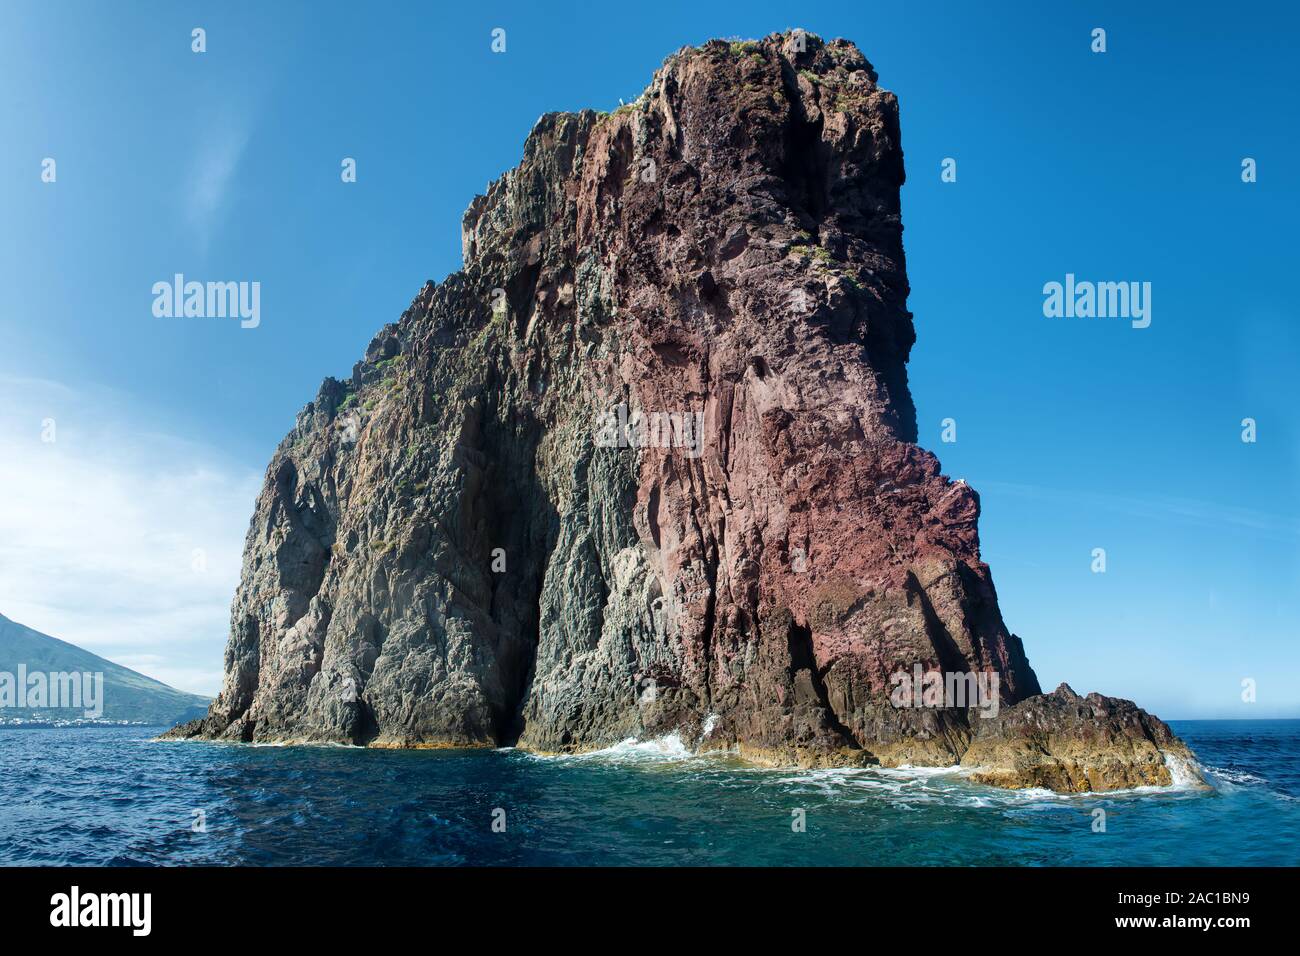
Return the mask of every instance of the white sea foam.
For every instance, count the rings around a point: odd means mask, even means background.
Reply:
[[[546,760],[575,761],[646,762],[670,762],[687,760],[695,757],[695,753],[683,742],[680,733],[674,732],[664,736],[643,740],[631,737],[603,749],[573,754],[545,755],[531,755]]]
[[[1203,770],[1207,773],[1230,784],[1239,785],[1255,785],[1266,784],[1267,780],[1249,772],[1209,766],[1204,766]]]
[[[908,778],[926,778],[948,776],[969,776],[969,771],[957,764],[939,767],[923,766],[915,766],[908,764],[903,764],[896,768],[873,768],[876,772],[886,776],[893,775]]]
[[[1059,793],[1043,788],[1007,790],[973,782],[970,777],[983,768],[956,765],[937,767],[903,765],[892,769],[878,766],[805,769],[786,767],[762,767],[736,763],[734,751],[697,751],[687,744],[679,731],[648,739],[630,737],[609,747],[577,754],[553,755],[527,754],[531,759],[563,761],[586,761],[625,765],[666,766],[688,764],[693,776],[714,779],[721,785],[729,785],[759,776],[794,793],[811,795],[835,801],[866,802],[884,799],[900,809],[915,809],[924,804],[942,804],[1010,811],[1069,805],[1077,801],[1156,794],[1171,794],[1200,790],[1200,784],[1187,760],[1174,754],[1163,755],[1174,782],[1169,786],[1147,786],[1107,792]],[[716,717],[706,717],[704,739]]]
[[[1191,763],[1179,755],[1164,750],[1163,754],[1164,762],[1170,773],[1172,780],[1172,788],[1184,790],[1200,789],[1202,783]]]
[[[881,768],[883,767],[835,768],[804,770],[751,768],[750,772],[771,775],[773,783],[790,789],[793,793],[814,795],[838,802],[867,803],[884,800],[897,809],[916,810],[927,804],[955,805],[976,808],[996,808],[1016,799],[1012,793],[974,784],[967,780],[968,770],[954,766]]]

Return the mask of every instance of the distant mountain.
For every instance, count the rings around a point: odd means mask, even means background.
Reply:
[[[209,702],[205,697],[183,692],[61,640],[41,633],[0,615],[0,724],[14,718],[29,720],[85,719],[85,708],[19,707],[2,695],[7,675],[14,675],[9,680],[15,683],[21,667],[26,674],[85,673],[103,675],[103,719],[132,721],[169,725],[201,715]]]

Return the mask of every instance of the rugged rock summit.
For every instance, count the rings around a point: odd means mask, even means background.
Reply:
[[[383,327],[346,383],[328,378],[273,457],[248,536],[221,694],[206,717],[172,734],[238,740],[341,741],[383,746],[501,746],[564,752],[677,731],[703,749],[733,748],[754,761],[807,764],[976,765],[991,783],[1076,789],[1170,782],[1164,755],[1190,756],[1165,725],[1125,701],[1042,694],[1019,641],[1003,624],[988,567],[979,559],[976,492],[944,477],[934,456],[920,448],[905,368],[913,340],[898,193],[904,179],[896,100],[853,44],[794,32],[744,44],[715,41],[671,55],[638,101],[613,113],[545,114],[527,138],[522,162],[473,201],[463,220],[464,270],[423,289],[397,323]],[[980,718],[971,706],[896,707],[893,674],[920,671],[996,675],[997,718]]]

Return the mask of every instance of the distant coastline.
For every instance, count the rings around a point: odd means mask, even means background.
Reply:
[[[148,727],[167,726],[151,721],[114,720],[110,719],[86,720],[66,720],[54,719],[32,720],[21,718],[8,718],[0,716],[0,730],[49,729],[120,727]]]

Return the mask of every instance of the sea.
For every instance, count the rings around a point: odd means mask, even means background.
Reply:
[[[1294,720],[1171,721],[1174,730],[1195,750],[1211,790],[1177,785],[1097,795],[1059,795],[1044,791],[1003,791],[974,784],[957,769],[770,770],[753,768],[725,755],[695,755],[675,737],[625,743],[582,756],[542,757],[514,750],[398,751],[332,746],[273,746],[155,741],[163,727],[90,727],[0,730],[0,865],[647,866],[1059,866],[1255,866],[1300,864],[1300,721]]]

